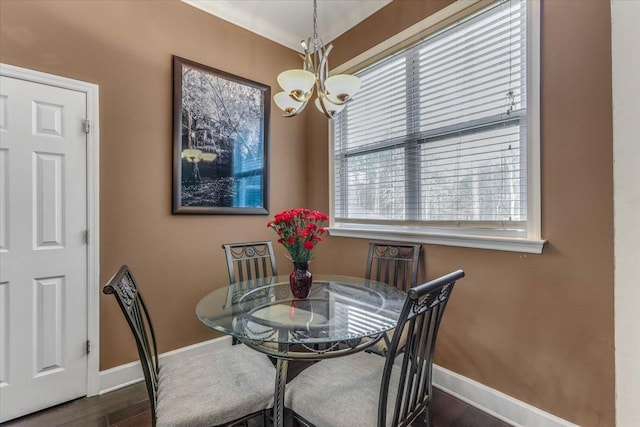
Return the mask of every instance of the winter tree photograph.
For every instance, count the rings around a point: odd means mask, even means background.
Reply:
[[[173,212],[192,214],[268,214],[267,197],[267,160],[270,87],[200,64],[174,56],[174,141]]]

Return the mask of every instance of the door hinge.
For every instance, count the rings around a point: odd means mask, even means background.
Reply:
[[[90,233],[88,229],[84,231],[85,244],[89,244],[90,237]]]
[[[89,133],[90,131],[90,120],[86,119],[85,119],[83,123],[84,127],[84,131],[85,133]]]
[[[86,353],[87,355],[90,354],[91,346],[90,347],[90,342],[88,339],[86,342]]]

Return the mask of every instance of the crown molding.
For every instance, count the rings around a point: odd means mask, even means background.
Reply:
[[[289,48],[302,53],[302,49],[300,43],[300,38],[296,35],[287,31],[264,20],[248,14],[234,6],[230,2],[223,0],[214,1],[200,0],[181,0],[182,2],[216,16],[222,19],[282,45]]]
[[[184,3],[197,8],[201,10],[298,52],[303,52],[299,41],[305,40],[312,35],[311,16],[312,8],[308,8],[305,2],[290,2],[284,1],[264,2],[262,11],[265,16],[258,16],[259,10],[249,11],[248,5],[228,0],[180,0]],[[333,40],[390,3],[393,0],[377,0],[364,2],[332,2],[326,1],[318,3],[318,33],[321,39],[327,43]],[[300,24],[309,17],[309,26]],[[296,18],[282,19],[288,15],[296,16]],[[267,12],[275,18],[270,22]],[[279,25],[274,22],[285,22]],[[266,3],[268,7],[264,8]]]

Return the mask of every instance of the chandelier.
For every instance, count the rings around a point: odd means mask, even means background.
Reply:
[[[277,80],[283,91],[274,95],[274,101],[277,106],[284,111],[283,117],[292,117],[297,115],[305,108],[312,96],[315,88],[317,95],[315,102],[316,107],[325,114],[327,118],[331,119],[344,108],[346,104],[359,89],[361,82],[359,78],[355,76],[344,74],[329,76],[328,56],[334,45],[325,46],[317,33],[317,0],[313,0],[313,35],[307,40],[302,40],[301,44],[304,51],[302,69],[295,69],[284,71],[278,75]]]

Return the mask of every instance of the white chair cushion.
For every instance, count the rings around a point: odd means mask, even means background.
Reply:
[[[379,395],[385,361],[386,359],[374,354],[361,352],[353,355],[320,361],[306,369],[293,379],[286,387],[285,406],[318,427],[371,427],[377,425]],[[392,418],[397,392],[399,369],[393,369],[391,377],[389,399],[387,403],[387,421]],[[389,420],[386,425],[392,425]]]
[[[268,357],[243,345],[235,345],[228,348],[182,357],[178,355],[169,358],[160,365],[160,372],[157,408],[157,426],[208,426],[224,424],[249,414],[271,407],[273,402],[275,379],[275,369]]]

